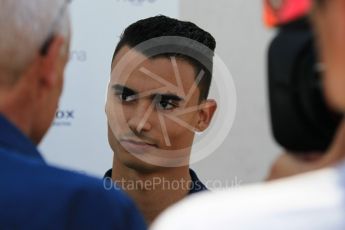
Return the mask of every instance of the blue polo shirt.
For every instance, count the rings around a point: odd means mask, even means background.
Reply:
[[[191,178],[191,187],[189,192],[188,195],[194,194],[199,192],[206,191],[208,190],[206,186],[200,181],[196,173],[191,169],[189,169],[190,174]],[[111,179],[112,175],[112,169],[111,169],[107,171],[104,176],[104,179]]]
[[[34,144],[2,115],[0,115],[0,229],[121,229],[125,230],[132,229],[146,229],[143,218],[137,210],[133,202],[123,193],[115,189],[108,191],[104,189],[102,180],[92,178],[72,172],[49,166],[45,162]]]

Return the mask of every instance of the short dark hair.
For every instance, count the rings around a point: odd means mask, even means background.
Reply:
[[[213,52],[203,52],[204,60],[208,60],[206,66],[204,62],[202,63],[194,58],[190,55],[182,54],[174,47],[174,52],[161,53],[150,58],[161,57],[168,57],[175,56],[183,59],[189,62],[194,68],[197,75],[200,71],[204,71],[204,75],[199,83],[200,95],[200,101],[207,99],[208,96],[212,78],[214,52],[216,47],[216,42],[213,36],[193,23],[185,21],[182,21],[161,15],[152,17],[135,22],[125,29],[115,50],[112,61],[113,62],[120,49],[126,45],[133,48],[143,42],[156,38],[167,36],[175,36],[189,39],[201,44]]]

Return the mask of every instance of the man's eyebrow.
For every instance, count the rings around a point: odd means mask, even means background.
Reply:
[[[174,94],[154,94],[150,97],[155,98],[160,98],[162,100],[172,100],[177,102],[184,101],[184,99],[183,98],[178,96]]]
[[[137,95],[138,93],[136,91],[125,86],[124,85],[116,84],[117,85],[113,85],[112,87],[115,91],[122,92],[126,92],[133,95]]]
[[[126,92],[129,94],[134,95],[138,95],[140,99],[140,97],[146,97],[148,96],[153,99],[155,98],[159,98],[162,100],[172,100],[178,102],[183,101],[185,100],[181,97],[177,96],[178,95],[167,93],[169,94],[154,93],[149,92],[139,93],[134,90],[127,87],[123,85],[117,84],[112,86],[113,89],[118,92]],[[153,90],[151,91],[153,92]]]

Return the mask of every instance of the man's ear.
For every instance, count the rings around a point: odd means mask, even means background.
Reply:
[[[198,112],[199,116],[199,118],[198,123],[196,129],[197,127],[197,131],[202,132],[206,130],[210,124],[215,112],[217,108],[217,104],[215,100],[209,100],[206,100],[200,104]]]
[[[56,36],[52,38],[52,39],[44,54],[41,54],[41,63],[40,80],[41,84],[45,86],[50,87],[54,86],[57,81],[58,75],[58,69],[59,63],[61,56],[61,52],[63,48],[64,42],[64,38],[63,38],[59,36]]]

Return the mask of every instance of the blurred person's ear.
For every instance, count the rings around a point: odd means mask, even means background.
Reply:
[[[62,64],[61,62],[63,58],[64,46],[64,38],[57,36],[55,36],[51,41],[44,54],[41,54],[40,57],[41,61],[39,78],[41,86],[50,88],[54,86],[58,80],[59,74],[59,67],[60,69]]]
[[[37,57],[39,64],[39,69],[36,76],[32,76],[34,79],[28,84],[35,84],[35,86],[30,89],[35,92],[31,93],[33,107],[32,112],[34,115],[31,122],[32,126],[29,136],[37,145],[40,142],[50,126],[53,120],[59,103],[59,99],[63,88],[63,81],[64,71],[68,58],[68,47],[67,43],[64,43],[64,38],[56,36],[51,40],[49,45],[44,53],[40,53]]]
[[[312,17],[318,43],[319,53],[322,61],[325,67],[324,81],[323,82],[327,103],[337,111],[345,112],[345,45],[344,41],[345,37],[345,0],[326,0],[322,1],[315,1]]]

